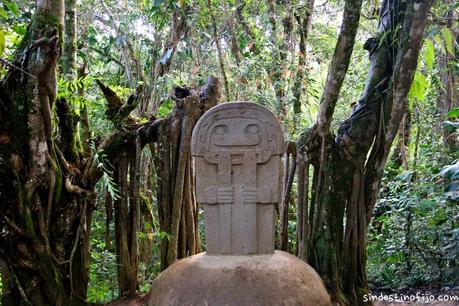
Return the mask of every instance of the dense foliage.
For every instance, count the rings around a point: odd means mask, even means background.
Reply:
[[[301,132],[315,121],[328,67],[338,35],[343,9],[342,1],[315,1],[311,26],[306,42],[304,77],[300,81],[300,111],[294,109],[296,82],[300,58],[304,55],[299,51],[301,18],[308,11],[307,0],[285,1],[286,5],[270,6],[271,1],[233,0],[226,1],[184,0],[179,1],[159,0],[126,1],[98,0],[79,0],[77,4],[77,64],[79,72],[77,80],[70,81],[61,73],[58,82],[58,98],[65,98],[78,117],[86,109],[91,129],[91,144],[76,144],[80,147],[90,146],[103,173],[96,187],[97,203],[91,226],[91,261],[88,302],[107,302],[118,297],[113,213],[106,205],[107,198],[114,200],[121,195],[113,178],[115,168],[106,160],[105,152],[98,152],[94,144],[115,129],[114,123],[105,116],[106,102],[95,81],[100,79],[125,100],[144,83],[156,108],[155,117],[162,118],[169,116],[174,104],[169,95],[173,86],[185,84],[193,86],[202,85],[210,74],[222,79],[224,100],[246,100],[265,105],[276,113],[282,121],[288,139],[295,141]],[[431,286],[457,286],[459,281],[458,255],[459,247],[459,157],[458,145],[459,55],[457,15],[458,3],[446,1],[435,4],[414,81],[409,94],[409,123],[407,130],[399,134],[396,147],[387,166],[368,236],[368,271],[371,289]],[[364,1],[363,10],[349,69],[340,94],[331,129],[336,133],[339,125],[351,112],[365,86],[365,77],[369,62],[363,43],[375,34],[379,5],[378,1]],[[159,229],[158,202],[156,198],[155,173],[151,173],[141,193],[150,217],[144,223],[139,238],[141,251],[139,275],[139,291],[147,292],[151,282],[160,271],[160,242],[169,235]],[[0,4],[0,75],[4,77],[9,69],[21,69],[10,64],[34,12],[34,1],[5,1]],[[438,101],[445,90],[444,73],[453,74],[453,106],[441,114]],[[289,250],[296,250],[296,206],[289,205]],[[139,122],[147,122],[151,112],[136,111],[134,115]],[[182,17],[186,22],[185,30],[177,32],[176,23]],[[142,152],[146,159],[151,158],[152,152],[148,149]],[[456,18],[456,23],[450,26],[447,18]],[[449,135],[451,141],[445,143],[443,135]],[[79,133],[84,134],[83,126],[79,125]],[[295,203],[296,195],[292,195],[291,203]],[[0,277],[0,295],[3,290]]]

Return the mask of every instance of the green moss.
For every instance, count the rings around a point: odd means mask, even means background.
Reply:
[[[59,203],[61,196],[62,192],[63,180],[62,173],[59,171],[58,170],[55,174],[56,176],[55,180],[54,199],[54,203]]]
[[[334,297],[338,305],[348,305],[349,303],[344,294],[345,293],[339,292],[337,293],[336,293]]]
[[[77,125],[75,129],[75,135],[74,140],[75,144],[76,156],[83,156],[84,154],[84,150],[82,142],[82,138],[80,132],[79,123],[77,123]]]
[[[19,47],[18,50],[22,51],[27,50],[28,46],[34,41],[41,38],[45,34],[49,38],[53,36],[57,33],[59,38],[59,45],[62,46],[63,42],[63,26],[60,19],[46,11],[37,11],[28,26],[26,33],[23,38]],[[21,59],[23,55],[21,54],[16,54],[16,61]]]
[[[18,183],[19,198],[20,204],[19,202],[20,214],[23,220],[23,222],[25,226],[26,233],[35,240],[36,238],[33,219],[32,216],[31,209],[30,211],[31,204],[29,196],[31,196],[27,194],[27,191],[23,185]]]
[[[357,287],[356,286],[355,290],[357,298],[360,301],[366,305],[372,305],[374,304],[370,301],[369,301],[365,303],[363,302],[364,300],[364,296],[369,293],[369,290],[367,288]]]
[[[56,157],[54,152],[53,154],[55,159],[49,159],[51,170],[55,173],[55,177],[54,196],[54,203],[58,203],[59,202],[62,190],[62,180],[63,182],[61,169],[60,169],[58,164],[55,161]]]
[[[357,287],[355,289],[357,297],[363,297],[364,295],[369,293],[369,290],[367,288]]]
[[[151,226],[153,226],[154,220],[153,208],[153,204],[151,198],[144,194],[145,193],[140,192],[140,198],[142,215],[145,216],[149,215],[148,216],[148,217],[152,223]]]
[[[146,195],[142,192],[140,192],[140,197],[143,204],[146,208],[151,211],[152,209],[152,203],[151,198]]]

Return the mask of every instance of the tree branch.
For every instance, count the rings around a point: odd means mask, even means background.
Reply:
[[[330,126],[334,111],[344,79],[346,75],[351,57],[359,23],[362,0],[346,0],[343,17],[343,21],[333,57],[329,67],[325,88],[320,102],[319,111],[317,118],[319,135],[323,136],[330,133]]]

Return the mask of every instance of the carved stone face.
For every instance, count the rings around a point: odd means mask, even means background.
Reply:
[[[283,154],[283,135],[279,125],[275,117],[270,111],[259,105],[253,103],[241,102],[224,103],[208,111],[198,122],[193,132],[192,151],[192,156],[205,156],[209,162],[217,161],[214,157],[221,153],[238,154],[243,154],[248,151],[255,151],[258,157],[258,162],[267,161],[271,155]]]
[[[267,140],[266,130],[262,122],[258,120],[254,119],[228,118],[226,119],[222,119],[214,123],[209,130],[210,131],[209,151],[219,151],[227,149],[238,151],[264,149],[266,146],[266,138]]]
[[[217,105],[202,116],[196,125],[192,139],[192,151],[196,174],[196,196],[198,203],[203,204],[205,212],[207,254],[269,254],[274,252],[274,226],[275,204],[279,202],[282,184],[281,157],[284,142],[281,127],[272,113],[260,105],[244,102],[235,102]]]

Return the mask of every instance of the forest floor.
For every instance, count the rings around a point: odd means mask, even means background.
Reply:
[[[148,304],[148,300],[150,296],[149,294],[140,294],[136,296],[131,298],[124,298],[113,301],[103,306],[145,306]]]

